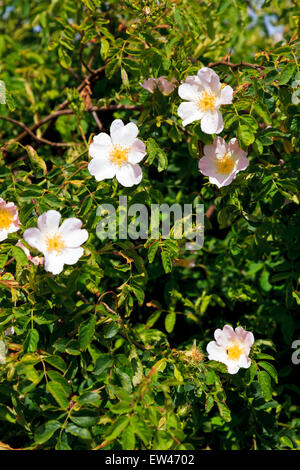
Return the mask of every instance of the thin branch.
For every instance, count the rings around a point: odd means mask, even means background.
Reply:
[[[262,70],[264,66],[260,66],[253,64],[241,61],[240,63],[234,64],[228,61],[222,60],[217,62],[212,62],[208,64],[208,67],[212,68],[216,66],[221,65],[227,66],[233,69],[235,68],[246,67],[251,68],[258,71],[264,76],[264,74]]]
[[[26,125],[21,122],[5,116],[0,116],[0,119],[4,120],[19,126],[20,127],[22,127],[25,131],[25,133],[29,134],[33,139],[40,143],[43,143],[51,146],[58,147],[68,147],[72,145],[73,144],[67,143],[63,143],[65,142],[59,143],[50,141],[41,137],[39,137],[32,132]],[[16,142],[15,140],[8,142],[11,143]]]
[[[56,119],[60,116],[65,115],[70,115],[75,113],[72,109],[61,109],[47,116],[36,123],[29,128],[21,122],[5,116],[0,115],[0,119],[2,119],[17,125],[23,128],[24,132],[9,142],[12,143],[18,142],[21,140],[27,135],[29,135],[33,138],[39,143],[43,143],[54,146],[63,147],[69,146],[72,144],[62,143],[55,143],[41,137],[38,137],[32,132],[48,122]],[[133,105],[110,105],[104,106],[99,108],[95,106],[90,107],[86,112],[95,112],[110,111],[122,109],[127,110],[132,110],[141,109],[141,106]]]

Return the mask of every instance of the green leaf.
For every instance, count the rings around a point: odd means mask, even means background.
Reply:
[[[93,374],[98,375],[99,375],[105,371],[113,365],[113,361],[112,357],[108,354],[102,354],[96,361],[95,370],[94,368]]]
[[[60,408],[64,410],[68,409],[69,405],[69,401],[64,389],[61,384],[57,383],[58,382],[49,381],[46,386],[46,390],[51,394],[58,404]]]
[[[239,125],[238,130],[238,139],[241,144],[245,147],[247,147],[253,143],[255,139],[255,136],[252,131],[248,126],[244,125]]]
[[[166,273],[168,273],[172,271],[172,262],[169,253],[166,251],[162,251],[161,254],[161,256],[163,267]]]
[[[218,402],[217,403],[217,407],[218,405],[219,412],[221,416],[226,422],[230,422],[231,420],[231,413],[228,407],[224,403]]]
[[[135,448],[135,437],[134,432],[131,426],[129,425],[123,430],[122,435],[121,444],[122,450],[134,450]]]
[[[25,147],[33,170],[36,171],[41,170],[42,174],[45,175],[47,174],[47,167],[45,161],[38,155],[36,151],[32,146],[28,145]]]
[[[58,52],[59,59],[61,66],[67,69],[72,66],[72,61],[70,57],[66,51],[66,50],[61,47],[59,47]]]
[[[62,428],[62,424],[58,421],[56,420],[52,420],[47,422],[41,426],[35,431],[34,435],[34,439],[37,444],[42,444],[46,442],[52,437],[56,430]]]
[[[259,366],[266,370],[269,374],[274,380],[277,384],[278,382],[278,377],[277,372],[275,368],[272,364],[269,363],[264,361],[260,361],[259,363],[258,361],[258,366]]]
[[[102,36],[101,41],[100,53],[103,60],[106,60],[109,50],[109,42],[103,37]]]
[[[130,422],[132,427],[133,427],[135,434],[141,439],[145,446],[148,446],[148,444],[151,438],[151,429],[148,424],[137,415],[135,415],[131,417]]]
[[[258,381],[264,396],[265,400],[266,401],[270,401],[272,398],[272,393],[271,380],[270,376],[267,372],[263,371],[259,371],[258,374]]]
[[[23,249],[17,246],[13,246],[11,247],[12,255],[16,260],[17,263],[21,266],[25,266],[29,264],[29,261]]]
[[[8,407],[2,404],[0,404],[0,420],[5,421],[7,421],[11,423],[15,423],[16,421],[16,416],[10,411]]]
[[[174,375],[175,377],[179,382],[183,382],[183,378],[181,373],[175,364],[174,365]]]
[[[37,349],[39,338],[39,334],[37,330],[35,329],[30,329],[24,343],[24,352],[35,352]]]
[[[254,110],[259,117],[262,118],[265,123],[269,125],[271,124],[271,117],[268,109],[267,106],[260,102],[256,102],[254,105]]]
[[[96,318],[94,314],[89,320],[81,324],[79,330],[79,341],[80,349],[85,350],[91,341],[95,332]]]
[[[170,333],[173,331],[176,321],[176,313],[173,311],[167,314],[165,318],[165,327],[167,332]]]
[[[148,251],[148,257],[149,263],[152,263],[154,260],[156,254],[159,247],[160,242],[158,241],[156,241],[149,246]]]
[[[107,440],[113,440],[117,438],[125,428],[128,425],[129,419],[127,416],[120,416],[114,421],[108,430],[105,436],[106,441]]]
[[[293,63],[289,63],[284,66],[280,74],[278,82],[279,85],[283,85],[289,82],[289,80],[293,77],[296,70],[296,66],[295,62],[291,62]]]
[[[88,404],[93,404],[99,402],[100,399],[98,393],[94,392],[84,392],[79,396],[78,403],[79,405]]]
[[[208,395],[206,399],[205,405],[205,409],[206,413],[209,413],[212,408],[214,404],[214,400],[212,396],[210,395]]]
[[[45,358],[44,357],[44,361],[56,368],[62,372],[65,372],[67,368],[67,366],[64,360],[59,356],[53,355],[54,356],[49,356]]]
[[[88,429],[80,427],[74,424],[70,423],[66,425],[66,432],[67,432],[77,437],[79,437],[85,440],[88,440],[92,438],[90,431]]]

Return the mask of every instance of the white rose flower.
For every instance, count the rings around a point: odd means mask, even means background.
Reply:
[[[18,214],[18,210],[15,204],[11,202],[6,202],[0,197],[0,241],[5,240],[8,236],[8,234],[18,231],[20,227],[20,223]]]
[[[97,181],[101,181],[105,179],[112,179],[115,175],[119,183],[126,187],[130,187],[141,182],[142,178],[142,171],[138,163],[143,159],[146,154],[144,142],[136,138],[139,131],[137,126],[131,122],[125,125],[121,119],[117,119],[112,122],[110,129],[110,136],[105,133],[101,133],[95,136],[89,148],[89,153],[92,159],[87,167],[91,175],[95,176]]]
[[[71,265],[75,264],[84,253],[84,249],[80,245],[84,243],[88,238],[88,233],[86,229],[81,230],[82,222],[76,218],[71,218],[67,219],[59,226],[61,215],[57,210],[49,210],[39,217],[37,223],[38,228],[30,228],[25,231],[23,237],[28,244],[42,252],[44,256],[44,262],[45,270],[57,275],[62,272],[64,264]]]
[[[183,119],[183,127],[197,120],[201,120],[201,128],[204,133],[211,134],[219,134],[223,129],[223,120],[219,109],[221,105],[231,104],[233,97],[233,89],[228,85],[222,87],[218,76],[211,68],[203,67],[198,71],[197,76],[191,76],[187,77],[186,81],[179,86],[178,91],[179,96],[185,101],[178,106],[178,115]]]
[[[234,331],[230,325],[224,325],[223,330],[217,329],[214,334],[215,340],[207,344],[208,359],[224,363],[227,367],[228,373],[233,374],[237,373],[240,368],[249,368],[251,364],[249,357],[250,350],[254,342],[254,337],[252,333],[245,330],[241,327],[236,327]]]

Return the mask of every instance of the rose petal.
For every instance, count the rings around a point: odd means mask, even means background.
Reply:
[[[59,223],[61,218],[61,215],[58,211],[54,210],[49,210],[41,215],[38,219],[37,224],[41,232],[54,232],[58,230]]]
[[[91,175],[95,177],[97,181],[101,181],[106,179],[110,179],[114,177],[116,173],[116,166],[109,161],[111,160],[106,160],[95,158],[94,159],[90,161],[88,165],[88,169]]]
[[[177,111],[179,116],[181,117],[183,126],[185,126],[193,122],[201,119],[203,115],[204,114],[200,111],[199,111],[195,103],[191,102],[184,102],[179,105],[179,106]]]
[[[222,132],[223,128],[224,128],[223,123],[222,115],[221,114],[218,110],[214,110],[214,111],[205,112],[201,120],[201,129],[204,133],[211,134],[216,134]]]
[[[130,187],[141,182],[142,178],[142,171],[138,164],[129,164],[131,163],[124,165],[118,169],[117,168],[116,177],[120,184],[121,184],[126,187]]]
[[[64,261],[63,255],[57,255],[53,253],[51,253],[45,255],[45,261],[44,266],[46,271],[50,272],[55,275],[59,274],[63,271]]]
[[[197,98],[199,94],[199,88],[197,85],[188,83],[184,83],[179,86],[178,91],[179,96],[184,100],[189,101],[195,101]]]
[[[38,228],[30,228],[26,230],[25,231],[23,235],[24,240],[31,246],[37,249],[42,252],[46,251],[45,250],[45,242],[43,234],[41,232]]]
[[[197,75],[201,86],[204,88],[208,89],[215,94],[219,93],[221,86],[219,78],[217,74],[215,73],[213,69],[205,67],[203,67],[198,71]]]
[[[144,157],[146,154],[146,150],[145,145],[141,140],[137,139],[136,139],[130,148],[128,156],[128,159],[129,163],[135,164],[140,162]]]
[[[132,145],[136,138],[139,132],[138,128],[134,123],[130,122],[131,123],[126,124],[126,126],[116,128],[111,135],[113,144],[115,145],[115,144],[128,147]]]

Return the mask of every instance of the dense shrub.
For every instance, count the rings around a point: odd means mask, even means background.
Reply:
[[[283,449],[299,447],[297,352],[300,260],[299,185],[299,65],[297,60],[299,20],[296,1],[212,0],[204,2],[196,0],[101,1],[97,0],[31,1],[11,0],[9,8],[0,2],[0,77],[6,89],[5,103],[0,104],[1,167],[0,243],[0,392],[1,448],[60,449]],[[100,239],[95,230],[102,216],[98,209],[101,204],[118,205],[120,196],[127,196],[129,204],[204,204],[205,218],[203,248],[186,250],[186,240],[175,239],[173,227],[170,239]],[[142,181],[129,187],[121,177],[96,181],[90,162],[99,158],[99,146],[92,152],[93,137],[101,132],[109,133],[111,123],[117,119],[136,124],[147,155],[140,162]],[[204,117],[184,124],[177,109],[185,99],[179,89],[186,79],[208,68],[217,74],[226,90],[228,103],[220,108],[225,129],[203,126]],[[207,344],[214,339],[214,332],[228,324],[252,332],[256,341],[250,350],[251,366],[230,374],[225,363],[208,359]],[[249,161],[228,185],[214,184],[198,162],[217,139],[234,140]],[[72,242],[66,265],[54,269],[45,246],[60,253],[62,240],[27,230],[37,226],[37,218],[51,209],[62,214],[62,221],[75,217],[83,222],[81,236],[76,225],[77,243]],[[214,96],[198,108],[210,112]],[[5,204],[12,201],[18,210],[19,224],[12,207]],[[125,158],[121,151],[113,158]]]

